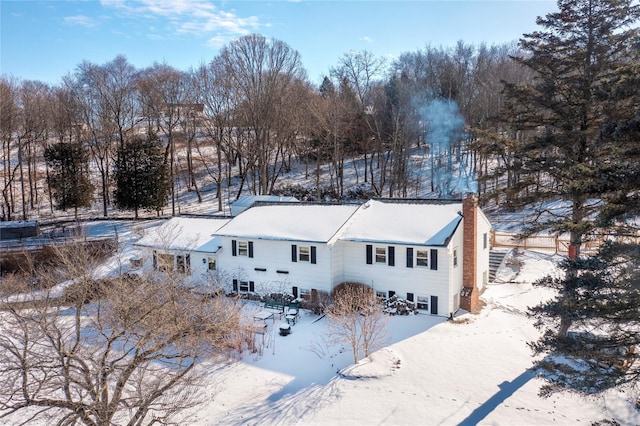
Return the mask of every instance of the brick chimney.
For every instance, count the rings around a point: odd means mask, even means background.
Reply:
[[[460,297],[460,305],[462,309],[472,312],[477,309],[479,293],[476,286],[477,278],[477,239],[478,202],[477,198],[474,194],[470,193],[463,199],[462,205],[463,223],[463,247],[462,251],[463,261],[463,288]]]

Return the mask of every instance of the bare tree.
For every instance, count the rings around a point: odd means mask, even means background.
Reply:
[[[329,322],[327,334],[332,343],[349,345],[352,350],[354,363],[358,362],[361,356],[366,357],[384,345],[388,338],[386,328],[389,318],[384,314],[382,305],[374,296],[373,290],[364,284],[356,283],[344,283],[334,289],[332,301],[325,308]]]
[[[73,256],[64,253],[62,267],[55,272],[49,271],[48,277],[72,278],[72,284],[66,289],[67,298],[60,300],[50,294],[26,309],[2,301],[2,331],[0,335],[0,422],[27,424],[35,420],[67,425],[75,424],[100,425],[123,424],[136,425],[172,422],[186,409],[193,407],[202,400],[198,386],[207,371],[197,367],[200,362],[224,353],[239,321],[238,311],[224,298],[203,297],[181,288],[177,277],[163,273],[163,279],[141,278],[119,278],[101,282],[91,278],[92,261],[76,249]]]
[[[241,123],[250,138],[245,146],[247,155],[253,157],[249,164],[255,164],[254,176],[257,181],[256,193],[265,194],[271,193],[275,181],[274,176],[278,167],[273,167],[281,156],[289,133],[282,131],[284,126],[290,122],[290,116],[284,111],[289,102],[295,102],[296,91],[293,86],[297,81],[306,79],[306,73],[302,65],[299,53],[280,40],[267,40],[264,36],[252,34],[231,43],[222,50],[220,58],[224,71],[231,79],[233,87],[236,92],[240,106],[237,112],[237,123]]]

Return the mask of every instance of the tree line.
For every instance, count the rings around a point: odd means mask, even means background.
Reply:
[[[0,80],[2,104],[1,137],[3,155],[2,220],[37,218],[39,212],[99,205],[106,217],[111,206],[136,212],[140,209],[157,210],[168,205],[175,216],[178,193],[192,191],[201,201],[203,187],[213,184],[222,211],[223,189],[235,181],[234,197],[246,190],[256,194],[272,194],[283,174],[290,170],[292,161],[304,162],[307,176],[315,174],[316,199],[326,190],[335,198],[345,197],[344,170],[349,158],[361,158],[355,170],[357,180],[370,185],[372,195],[398,197],[415,196],[420,185],[441,196],[450,196],[456,187],[446,184],[462,159],[470,175],[491,163],[474,146],[472,128],[487,128],[504,103],[501,81],[525,82],[527,73],[510,57],[520,51],[516,45],[489,46],[460,43],[451,48],[427,46],[421,50],[404,54],[390,64],[366,51],[345,53],[317,88],[310,84],[298,53],[284,42],[253,34],[227,44],[210,62],[184,72],[160,63],[138,70],[121,55],[102,65],[83,61],[56,86],[4,76]],[[456,119],[455,128],[442,130],[437,127],[450,115]],[[153,182],[132,176],[142,174],[143,162],[149,174],[160,177]],[[420,169],[429,166],[431,173],[422,183]],[[414,149],[421,149],[418,161],[410,156]],[[428,106],[437,100],[441,108],[437,112]],[[145,149],[134,149],[144,141]]]

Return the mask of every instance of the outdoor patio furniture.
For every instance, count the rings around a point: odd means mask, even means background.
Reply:
[[[282,336],[286,336],[290,334],[291,332],[291,326],[288,324],[281,324],[279,327],[279,334]]]

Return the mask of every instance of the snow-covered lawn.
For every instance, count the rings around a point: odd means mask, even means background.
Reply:
[[[253,425],[290,424],[313,425],[359,425],[364,424],[407,425],[451,425],[458,424],[517,425],[590,424],[595,421],[613,418],[623,425],[640,425],[640,412],[634,409],[631,395],[614,391],[599,399],[563,394],[541,399],[536,395],[542,382],[530,370],[532,359],[527,343],[539,335],[525,314],[526,308],[549,296],[543,289],[535,288],[529,282],[554,270],[559,257],[528,251],[520,256],[522,265],[515,284],[491,284],[482,296],[486,305],[479,315],[465,314],[457,317],[454,322],[427,315],[392,318],[389,327],[392,338],[389,345],[358,365],[351,365],[350,350],[327,347],[324,333],[326,320],[305,311],[289,337],[277,334],[278,319],[271,325],[272,333],[267,333],[262,357],[248,355],[242,361],[212,373],[207,392],[210,399],[197,413],[197,424],[208,425],[243,424]]]
[[[327,319],[303,310],[291,334],[283,337],[278,334],[279,319],[266,321],[269,325],[260,354],[245,354],[241,360],[224,365],[204,363],[199,368],[209,369],[210,376],[203,390],[208,401],[195,412],[188,413],[189,425],[471,425],[588,425],[604,419],[614,419],[622,425],[640,425],[640,413],[633,404],[637,395],[615,391],[600,398],[588,398],[564,393],[542,400],[537,394],[542,382],[530,370],[533,356],[526,343],[537,338],[538,332],[526,314],[526,309],[551,295],[548,290],[533,287],[531,283],[543,275],[556,272],[560,256],[524,250],[500,270],[496,281],[505,284],[490,284],[482,296],[484,306],[480,314],[460,313],[454,320],[426,315],[392,317],[388,326],[390,338],[388,345],[357,365],[353,365],[350,348],[331,347],[325,334]],[[139,238],[140,230],[123,228],[118,229],[121,244],[119,254],[96,270],[105,277],[119,270],[134,253],[130,243]],[[91,234],[113,231],[115,223],[104,223],[91,230]],[[154,221],[143,226],[148,227],[159,223]],[[257,303],[252,309],[261,310]]]

